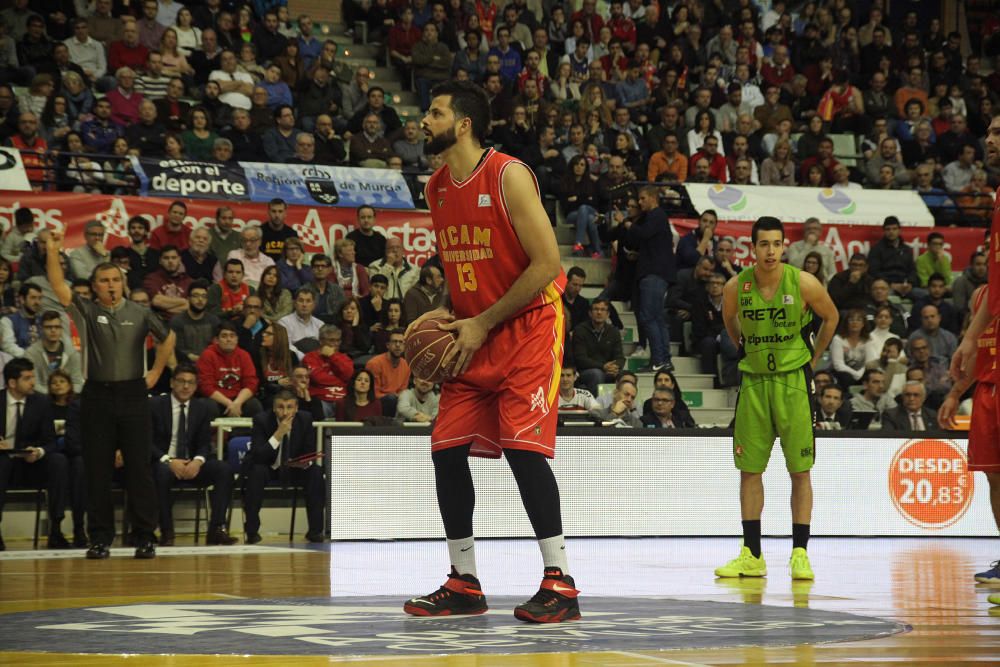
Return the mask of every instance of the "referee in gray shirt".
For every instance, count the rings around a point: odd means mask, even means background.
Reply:
[[[57,298],[67,309],[84,338],[83,368],[86,379],[81,398],[81,423],[83,458],[86,475],[91,546],[86,554],[89,559],[107,559],[114,536],[114,512],[111,490],[115,451],[122,450],[130,520],[136,545],[135,558],[155,558],[153,539],[158,516],[156,494],[150,467],[152,427],[147,395],[149,388],[155,385],[174,349],[175,335],[150,309],[125,299],[124,273],[115,265],[105,262],[96,266],[90,278],[95,301],[87,300],[72,292],[59,261],[63,236],[61,232],[53,231],[48,235],[46,266],[48,279]],[[145,339],[150,332],[157,339],[155,363],[148,372],[144,369]]]

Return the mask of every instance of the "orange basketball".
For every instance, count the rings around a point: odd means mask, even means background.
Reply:
[[[406,339],[405,346],[405,356],[414,376],[423,380],[436,383],[443,381],[450,373],[454,364],[454,360],[447,366],[443,364],[445,356],[449,353],[457,338],[453,332],[438,329],[439,324],[448,323],[444,319],[428,319],[412,330]]]

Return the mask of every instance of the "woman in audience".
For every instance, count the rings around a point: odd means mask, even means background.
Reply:
[[[70,406],[77,398],[73,388],[71,376],[65,371],[61,369],[55,369],[49,375],[47,386],[53,420],[67,420]]]
[[[372,336],[374,347],[373,351],[374,355],[385,353],[388,349],[389,333],[395,329],[405,329],[407,324],[403,318],[403,307],[401,299],[395,298],[386,301],[383,307],[380,321],[371,327]]]
[[[104,173],[101,164],[91,160],[86,154],[86,148],[80,134],[76,132],[71,132],[66,135],[65,144],[65,153],[58,156],[56,172],[56,178],[60,190],[81,193],[100,193],[104,178]]]
[[[115,157],[105,160],[103,167],[105,179],[105,193],[110,194],[122,194],[133,186],[133,172],[131,163],[128,158],[129,148],[127,140],[123,137],[118,137],[112,144],[112,153]]]
[[[455,55],[451,73],[456,73],[460,69],[465,69],[473,81],[481,81],[486,71],[486,52],[481,49],[481,32],[474,30],[467,30],[464,35],[464,43]]]
[[[364,357],[369,355],[372,343],[369,327],[361,317],[361,310],[357,297],[350,297],[341,305],[337,324],[342,333],[342,341],[340,351],[350,356],[356,365],[363,365]]]
[[[213,145],[218,136],[212,129],[211,121],[208,113],[203,107],[195,107],[190,111],[188,125],[189,129],[184,131],[181,136],[190,159],[195,160],[209,161],[213,160]]]
[[[51,149],[62,144],[65,138],[71,131],[73,122],[69,114],[69,106],[67,98],[60,94],[53,94],[47,101],[40,118],[39,130]]]
[[[94,95],[83,79],[77,72],[69,71],[62,75],[63,94],[66,98],[69,106],[67,111],[72,122],[82,122],[90,119],[94,103]]]
[[[778,139],[774,145],[773,155],[762,162],[760,168],[760,185],[770,185],[795,186],[795,180],[796,166],[791,154],[791,145],[788,139]]]
[[[246,43],[250,43],[253,37],[253,33],[256,27],[253,15],[253,11],[250,6],[244,4],[239,7],[237,15],[237,25],[236,30],[239,34],[241,40]]]
[[[314,278],[312,270],[304,260],[304,248],[300,239],[296,237],[286,239],[283,251],[283,256],[276,264],[279,273],[281,286],[294,293],[301,285],[313,283]]]
[[[813,164],[808,169],[806,181],[800,184],[802,187],[819,188],[825,187],[825,175],[824,168],[817,164]]]
[[[836,334],[830,344],[832,367],[839,384],[845,388],[859,383],[865,369],[867,362],[874,358],[878,358],[878,354],[872,354],[871,349],[867,344],[869,337],[869,325],[862,309],[850,309],[841,320]]]
[[[822,118],[817,115],[813,115],[809,120],[807,129],[798,139],[796,143],[796,158],[800,161],[816,155],[818,151],[818,145],[821,140],[827,138],[824,128],[824,123]]]
[[[581,257],[589,255],[595,258],[602,257],[602,247],[597,225],[598,213],[602,208],[597,180],[589,172],[587,160],[583,155],[576,155],[569,161],[569,167],[558,188],[559,200],[568,224],[575,226],[576,231],[573,255]]]
[[[276,266],[272,265],[263,270],[257,292],[262,301],[262,315],[267,321],[275,322],[293,311],[293,303],[291,292],[280,285],[279,271]]]
[[[614,145],[609,153],[612,156],[620,156],[624,161],[627,169],[634,173],[642,173],[646,169],[639,151],[633,147],[633,142],[631,136],[625,133],[617,133],[614,138]]]
[[[176,24],[174,27],[176,33],[178,50],[185,56],[189,56],[194,51],[201,49],[201,29],[193,25],[193,19],[191,11],[186,7],[181,7],[177,15]]]
[[[17,305],[16,292],[13,286],[13,276],[12,263],[5,258],[0,257],[0,315],[5,315],[13,313],[17,311]]]
[[[185,54],[179,47],[178,33],[172,28],[167,28],[162,35],[160,42],[160,50],[162,57],[164,75],[170,77],[180,77],[190,79],[195,73],[193,68],[188,62]]]
[[[575,18],[570,25],[570,33],[564,42],[564,54],[571,54],[575,52],[577,40],[586,35],[586,27],[583,21]],[[594,61],[592,46],[588,49],[587,56],[587,61]]]
[[[292,387],[292,371],[296,363],[294,356],[290,349],[287,331],[284,326],[276,322],[272,322],[263,330],[260,340],[260,347],[256,355],[253,355],[260,381],[259,397],[265,408],[269,408],[275,395],[280,389]]]
[[[581,97],[581,92],[578,84],[572,78],[572,71],[570,63],[567,61],[560,63],[556,76],[550,81],[550,93],[555,101],[560,104],[563,108],[578,108]]]
[[[240,44],[239,53],[238,70],[251,75],[257,82],[264,80],[265,72],[263,67],[257,63],[256,56],[256,49],[253,44],[248,42]]]
[[[181,135],[169,132],[165,135],[164,148],[164,156],[169,159],[180,160],[187,159],[184,141]]]
[[[605,128],[611,125],[613,119],[602,87],[598,85],[586,86],[581,99],[580,109],[578,113],[579,120],[587,129],[591,128],[591,122],[587,119],[591,111],[596,111],[599,115],[602,128]]]
[[[897,339],[896,334],[892,333],[891,329],[893,322],[893,311],[890,306],[885,305],[876,307],[872,323],[873,326],[869,334],[869,338],[867,344],[870,348],[867,353],[866,356],[869,361],[879,358],[883,353],[884,346],[887,341],[893,339]]]
[[[700,111],[695,117],[694,128],[688,131],[687,137],[689,156],[692,156],[702,148],[705,140],[708,136],[713,136],[717,138],[718,142],[718,153],[724,156],[723,142],[721,134],[716,128],[714,115],[709,111]]]
[[[895,398],[902,390],[905,383],[908,361],[903,350],[903,343],[899,338],[893,337],[887,339],[883,345],[879,357],[870,361],[866,364],[866,368],[876,368],[885,372],[885,391],[891,398]]]
[[[304,63],[299,54],[299,44],[297,39],[290,39],[286,42],[285,51],[273,59],[272,64],[277,65],[281,71],[281,80],[285,83],[293,90],[297,90],[301,84],[307,81]]]
[[[823,258],[817,251],[811,251],[804,258],[802,270],[813,275],[821,284],[825,285],[826,281],[824,275]]]
[[[381,401],[375,399],[374,380],[372,374],[363,368],[355,372],[347,396],[336,403],[336,420],[342,422],[363,421],[370,418],[382,417],[382,406]]]
[[[51,74],[38,74],[33,77],[28,91],[17,98],[18,108],[20,112],[31,112],[37,117],[41,117],[49,97],[55,92],[54,80]]]
[[[679,79],[677,70],[669,66],[667,69],[663,70],[663,74],[659,84],[653,92],[655,108],[659,108],[675,102],[679,102],[684,103],[686,99],[685,91],[679,85]]]
[[[363,298],[369,294],[369,279],[366,267],[355,262],[356,250],[354,241],[346,238],[340,238],[334,244],[334,275],[331,279],[335,278],[347,297]]]

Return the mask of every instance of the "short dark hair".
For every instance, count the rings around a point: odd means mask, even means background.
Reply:
[[[878,374],[885,375],[885,371],[879,368],[867,368],[864,372],[861,378],[861,381],[863,384],[868,382],[870,378],[873,374]]]
[[[42,313],[41,318],[41,322],[43,323],[54,320],[61,320],[61,316],[59,312],[52,310],[47,310]]]
[[[890,215],[885,218],[883,222],[883,228],[891,226],[900,226],[900,221],[896,216]]]
[[[450,106],[457,119],[469,118],[471,122],[471,131],[473,138],[480,142],[486,138],[491,120],[490,104],[484,89],[470,81],[450,80],[437,85],[431,90],[431,96],[435,97],[447,95],[451,97]]]
[[[754,223],[751,232],[752,242],[756,244],[759,232],[766,231],[780,231],[784,239],[784,228],[782,223],[778,218],[771,216],[764,216],[759,218]]]
[[[836,390],[840,395],[841,401],[844,395],[844,391],[842,387],[835,383],[831,383],[823,387],[823,388],[820,394],[821,398],[828,390]]]
[[[268,203],[268,207],[274,206],[278,205],[287,206],[287,203],[281,198],[275,198],[271,199]]]
[[[282,388],[274,394],[274,402],[291,400],[297,401],[297,397],[294,393],[287,389]]]
[[[197,379],[198,373],[197,367],[193,364],[188,362],[182,362],[176,366],[172,374],[173,378],[183,373],[194,375]]]
[[[18,294],[22,299],[28,296],[29,292],[33,290],[39,292],[43,292],[42,288],[36,284],[27,282],[22,284],[18,291]]]
[[[946,278],[942,274],[935,272],[928,278],[928,286],[933,282],[947,283]]]
[[[435,267],[425,264],[421,269],[419,273],[419,283],[423,284],[427,283],[429,279],[433,277],[432,269],[437,267]]]
[[[10,381],[19,379],[22,373],[26,371],[34,371],[34,364],[28,359],[22,357],[15,358],[6,363],[3,369],[3,374],[5,387]]]
[[[161,257],[169,252],[175,252],[179,254],[181,252],[177,245],[170,244],[166,244],[160,248],[160,255]]]
[[[15,226],[21,226],[27,224],[34,224],[34,216],[30,208],[25,207],[21,207],[14,212]]]
[[[608,306],[609,311],[611,307],[611,300],[605,297],[600,297],[600,296],[593,299],[590,303],[590,307],[591,309],[595,306],[602,303]]]
[[[190,292],[196,289],[203,289],[207,291],[211,285],[211,284],[207,279],[201,278],[193,281],[189,286],[188,291],[190,296]]]
[[[214,333],[214,336],[217,337],[224,331],[230,331],[233,333],[238,335],[238,331],[237,327],[235,323],[229,320],[222,320],[217,326]]]
[[[281,104],[276,107],[273,111],[273,118],[278,119],[286,108],[292,111],[293,115],[295,115],[295,110],[291,105]]]
[[[145,217],[140,215],[130,217],[127,223],[127,226],[131,226],[133,224],[141,224],[144,228],[147,233],[150,231],[150,224],[149,220]]]
[[[241,269],[245,271],[244,263],[240,259],[234,258],[229,258],[225,263],[225,268],[227,268],[231,265],[238,265]]]
[[[586,275],[585,271],[581,268],[577,266],[573,266],[566,272],[567,281],[575,277],[580,277],[585,279]]]
[[[187,204],[183,201],[179,200],[175,200],[169,205],[168,209],[178,206],[182,208],[183,210],[187,211]]]
[[[928,235],[926,240],[928,244],[936,240],[940,240],[944,241],[944,235],[938,232],[932,232]]]
[[[312,256],[310,260],[310,265],[313,266],[320,262],[325,262],[328,264],[332,265],[332,261],[329,256],[324,254],[318,253]]]
[[[376,283],[388,285],[388,278],[383,274],[373,274],[370,279],[370,284],[374,285]]]

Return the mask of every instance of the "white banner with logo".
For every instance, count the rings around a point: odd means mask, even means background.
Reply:
[[[0,190],[30,191],[31,187],[27,178],[21,158],[18,150],[13,148],[4,147],[0,147]]]
[[[739,475],[733,464],[731,435],[650,436],[641,431],[608,430],[608,434],[591,436],[560,435],[552,467],[559,482],[565,534],[577,537],[626,536],[723,536],[740,534]],[[817,438],[812,527],[813,535],[902,536],[996,536],[986,479],[967,470],[966,440],[857,437]],[[443,538],[436,498],[429,435],[375,435],[353,430],[349,434],[333,431],[330,452],[331,534],[334,539]],[[501,460],[472,459],[476,491],[475,534],[480,537],[529,537],[533,535],[508,466]],[[780,443],[776,443],[765,478],[764,534],[790,535],[790,480],[784,466]]]
[[[881,226],[885,218],[891,215],[898,217],[903,226],[933,227],[933,216],[918,194],[911,191],[887,191],[859,189],[790,187],[786,186],[751,186],[724,184],[684,184],[695,210],[715,209],[720,220],[753,221],[762,216],[774,216],[785,222],[802,222],[811,217],[815,217],[825,224],[870,225]]]

